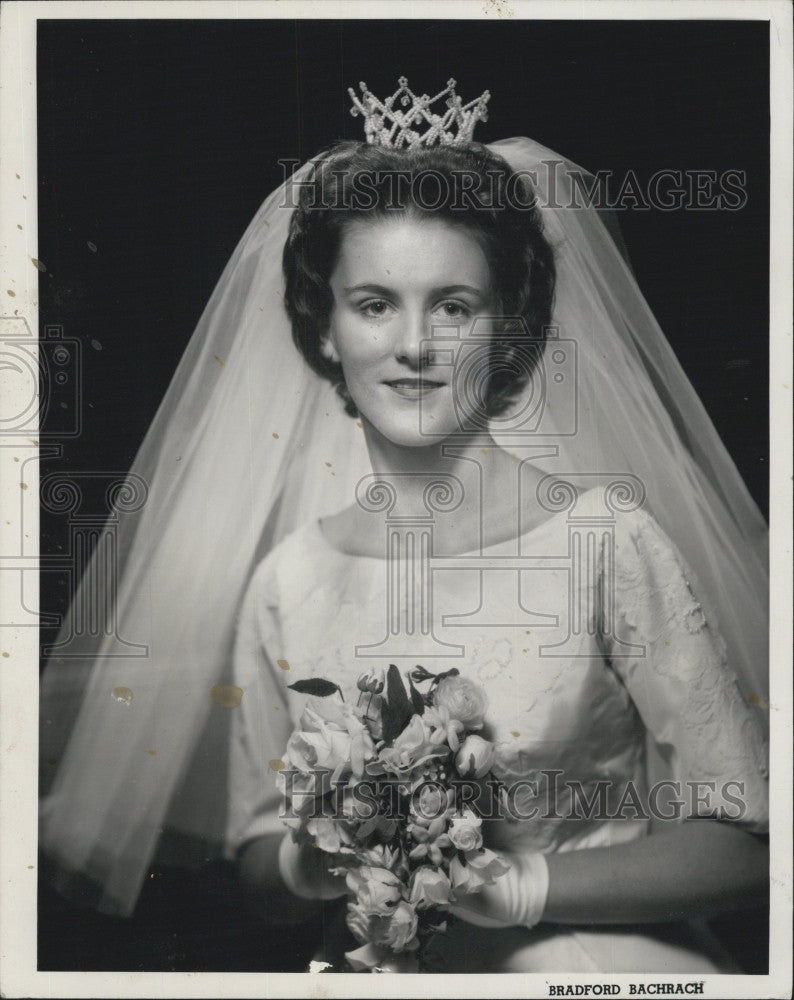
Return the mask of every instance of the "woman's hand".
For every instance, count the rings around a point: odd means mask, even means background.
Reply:
[[[559,923],[617,924],[671,921],[694,917],[706,917],[764,902],[768,884],[768,850],[762,841],[731,824],[706,819],[682,824],[667,832],[649,835],[631,843],[542,855],[500,852],[512,867],[493,884],[459,899],[449,911],[469,923],[484,927],[529,926],[541,919]],[[548,875],[535,866],[539,858],[548,868]]]
[[[248,904],[259,918],[271,923],[287,925],[301,924],[317,918],[321,909],[320,900],[330,897],[332,887],[341,882],[337,896],[345,892],[344,880],[338,879],[326,871],[333,857],[310,846],[300,850],[296,844],[285,845],[282,833],[272,833],[250,840],[242,849],[239,856],[240,883]],[[310,886],[318,886],[317,895],[299,896],[286,884],[280,861],[282,846],[284,850],[284,868],[288,878],[293,873],[297,881],[299,873],[309,872],[303,884],[308,892]],[[302,860],[303,852],[309,856]]]
[[[500,852],[500,856],[511,865],[509,870],[497,878],[494,884],[484,886],[476,892],[463,895],[450,908],[451,913],[468,922],[482,927],[533,926],[542,918],[548,892],[548,870],[545,857],[539,853],[516,853]]]
[[[286,886],[294,895],[304,899],[321,900],[333,899],[345,894],[347,890],[344,877],[331,874],[329,868],[333,863],[333,856],[310,843],[304,842],[299,844],[293,838],[291,833],[287,832],[282,839],[279,847],[278,862],[279,871]]]

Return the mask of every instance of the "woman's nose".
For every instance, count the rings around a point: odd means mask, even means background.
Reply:
[[[430,330],[427,318],[424,314],[417,311],[406,315],[395,344],[395,356],[401,361],[408,364],[412,367],[419,368],[424,366],[428,363]]]

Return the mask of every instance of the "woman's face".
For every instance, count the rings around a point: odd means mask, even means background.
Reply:
[[[394,444],[410,447],[426,446],[461,430],[466,424],[466,399],[455,400],[453,378],[456,340],[467,336],[475,319],[486,322],[493,313],[493,289],[489,265],[482,247],[465,228],[432,218],[402,217],[355,221],[345,227],[338,257],[330,282],[334,298],[329,330],[329,344],[341,363],[347,387],[363,419]],[[443,336],[449,340],[431,350],[430,337],[446,326]],[[478,324],[477,332],[488,329]],[[475,416],[473,405],[468,414]]]

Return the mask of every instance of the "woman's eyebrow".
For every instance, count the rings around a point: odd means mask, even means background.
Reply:
[[[345,293],[362,292],[367,292],[373,294],[389,295],[393,293],[393,290],[388,289],[384,286],[373,283],[363,283],[357,285],[346,287],[344,289]]]
[[[430,289],[433,294],[445,295],[466,292],[482,297],[487,297],[488,291],[475,286],[464,284],[456,284]],[[343,288],[346,293],[365,292],[372,294],[388,295],[393,294],[394,290],[375,283],[363,283]]]
[[[479,287],[465,284],[457,284],[443,287],[436,290],[439,294],[455,294],[463,292],[467,292],[484,298],[488,293],[487,289],[483,289]]]

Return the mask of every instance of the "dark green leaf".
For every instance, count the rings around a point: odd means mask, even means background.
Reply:
[[[303,680],[299,680],[292,684],[288,685],[288,688],[302,694],[306,694],[321,697],[326,697],[331,695],[340,690],[337,685],[323,678],[310,678]]]
[[[403,729],[399,725],[397,716],[389,701],[385,700],[381,704],[382,736],[385,746],[391,746],[395,738]]]
[[[408,697],[400,672],[396,665],[390,664],[387,673],[387,697],[390,708],[394,713],[399,733],[403,730],[410,720],[414,712],[412,704]]]
[[[409,677],[410,696],[414,712],[418,715],[423,715],[425,710],[425,703],[421,694],[414,685],[413,680]]]

